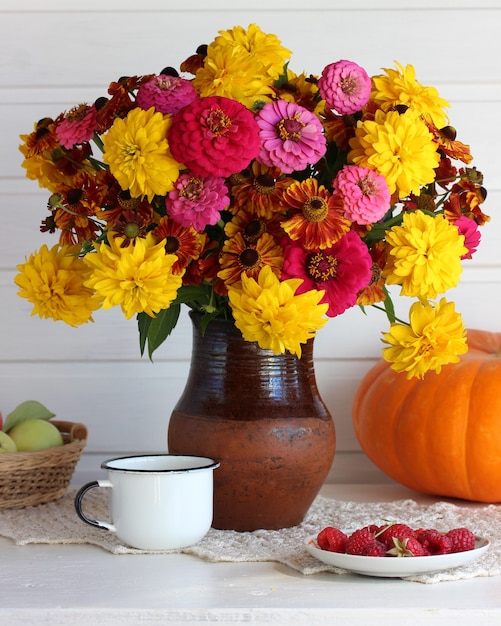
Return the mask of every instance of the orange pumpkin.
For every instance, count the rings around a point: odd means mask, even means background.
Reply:
[[[364,377],[356,393],[353,406],[353,423],[355,432],[363,451],[376,466],[398,483],[420,492],[481,502],[501,502],[501,334],[479,330],[467,330],[469,351],[457,363],[445,366],[439,375],[430,372],[421,380],[408,378],[393,371],[387,362],[380,360]]]

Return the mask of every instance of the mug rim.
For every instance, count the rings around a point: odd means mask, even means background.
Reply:
[[[154,453],[152,454],[140,454],[126,455],[105,460],[101,463],[100,467],[109,471],[115,471],[128,473],[151,474],[169,474],[193,472],[211,469],[215,469],[220,466],[220,462],[212,458],[199,455],[168,453]],[[168,458],[179,458],[203,460],[205,459],[207,463],[203,465],[183,468],[158,468],[152,469],[136,467],[132,468],[128,467],[123,467],[110,465],[111,463],[133,459],[141,459]]]

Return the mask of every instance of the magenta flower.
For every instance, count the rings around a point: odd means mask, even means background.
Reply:
[[[464,245],[469,251],[460,258],[462,259],[471,259],[473,255],[476,251],[481,239],[481,235],[478,229],[478,225],[474,220],[463,215],[454,222],[459,231],[460,234],[464,236]]]
[[[136,100],[137,105],[142,109],[147,110],[152,107],[163,114],[170,114],[174,115],[182,108],[190,103],[199,97],[193,86],[191,81],[178,77],[161,74],[154,77],[140,86],[137,93]]]
[[[388,186],[384,177],[367,168],[360,167],[355,165],[345,165],[338,173],[333,182],[333,187],[343,198],[345,216],[350,220],[359,224],[368,224],[379,221],[390,208],[390,202],[391,196]]]
[[[297,290],[297,294],[314,289],[326,291],[320,303],[329,303],[329,308],[326,316],[333,317],[341,314],[347,309],[355,305],[358,292],[370,283],[372,275],[371,269],[372,261],[368,248],[354,231],[349,231],[335,244],[330,248],[322,250],[306,250],[295,242],[289,242],[284,247],[284,259],[281,279],[300,278],[304,281]]]
[[[172,218],[185,227],[193,226],[197,231],[202,232],[207,225],[215,225],[219,220],[221,211],[229,206],[230,200],[227,188],[222,178],[209,175],[204,177],[188,172],[180,175],[177,180],[173,189],[166,198],[166,211]]]
[[[349,115],[360,111],[369,99],[371,91],[371,79],[365,70],[357,64],[353,62],[345,60],[340,60],[335,63],[327,65],[322,72],[321,76],[318,81],[318,86],[321,96],[325,101],[328,108],[336,110],[340,115]]]
[[[175,159],[196,173],[205,176],[211,174],[215,176],[226,177],[247,167],[259,152],[259,128],[252,113],[243,105],[234,100],[217,96],[196,99],[179,111],[173,118],[168,137],[171,152]]]
[[[97,128],[97,112],[94,105],[82,104],[70,110],[56,128],[56,133],[60,143],[66,149],[71,150],[75,145],[87,142],[92,139]]]
[[[309,165],[316,164],[326,151],[326,143],[321,123],[315,114],[295,103],[282,100],[277,100],[264,105],[257,115],[256,120],[260,129],[261,147],[258,160],[266,166],[280,168],[283,173],[290,173],[303,170]]]

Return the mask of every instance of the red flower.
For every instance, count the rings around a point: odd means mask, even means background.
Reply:
[[[302,278],[303,282],[297,290],[298,294],[314,289],[325,290],[321,303],[329,303],[329,308],[326,316],[333,317],[341,314],[348,308],[356,304],[358,292],[370,283],[372,276],[372,260],[367,247],[354,231],[349,231],[335,244],[330,248],[322,250],[307,250],[293,242],[284,247],[284,259],[281,280],[292,278]]]
[[[260,147],[259,138],[259,128],[252,113],[244,106],[238,102],[227,98],[215,96],[198,99],[181,109],[173,118],[168,137],[171,152],[175,159],[196,173],[205,176],[211,174],[217,176],[226,177],[246,167],[258,155]]]

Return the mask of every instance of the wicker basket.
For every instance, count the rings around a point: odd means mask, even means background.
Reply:
[[[64,445],[45,449],[37,451],[4,453],[0,454],[0,510],[10,508],[18,508],[46,503],[57,499],[65,495],[71,480],[76,465],[86,444],[87,430],[85,425],[71,422],[51,420],[63,435]]]

